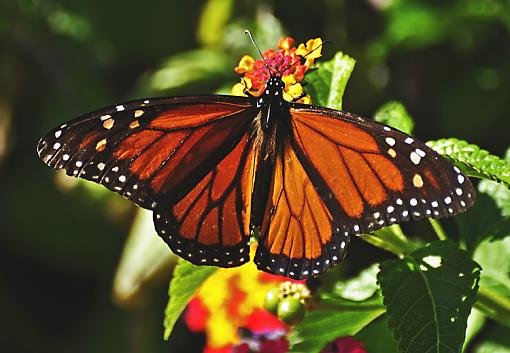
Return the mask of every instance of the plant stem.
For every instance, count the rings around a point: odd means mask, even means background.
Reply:
[[[404,234],[400,226],[398,225],[394,225],[378,230],[373,233],[369,234],[364,234],[361,238],[371,244],[378,247],[393,253],[399,256],[402,256],[415,250],[414,246],[408,239]]]
[[[440,222],[435,219],[431,218],[428,218],[429,222],[434,230],[439,240],[447,240],[448,238],[445,232],[440,223]]]
[[[480,286],[478,290],[478,298],[474,306],[485,314],[489,317],[502,324],[510,328],[510,298],[506,297],[491,289],[486,287]]]

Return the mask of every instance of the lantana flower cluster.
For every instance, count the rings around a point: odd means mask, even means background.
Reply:
[[[281,79],[285,84],[285,88],[283,94],[283,98],[288,101],[296,100],[301,103],[308,104],[312,103],[309,95],[304,95],[302,83],[307,72],[313,67],[315,60],[321,56],[322,44],[322,40],[318,38],[308,40],[305,44],[301,43],[296,47],[294,47],[294,40],[290,37],[285,37],[280,39],[276,50],[270,49],[264,52],[263,56],[271,71],[271,74],[262,59],[255,59],[248,55],[243,56],[235,69],[236,73],[242,76],[241,81],[233,86],[232,93],[234,95],[246,96],[246,92],[254,96],[260,96],[263,92],[267,81],[271,75],[281,75]]]
[[[243,328],[257,334],[273,333],[277,332],[283,336],[289,328],[274,315],[264,310],[262,306],[266,292],[287,279],[284,277],[271,275],[258,270],[252,261],[242,266],[229,269],[219,269],[204,282],[198,292],[190,302],[184,316],[184,321],[190,330],[196,332],[204,331],[206,336],[206,347],[203,353],[224,353],[231,352],[234,346],[241,343],[241,338],[238,329]]]

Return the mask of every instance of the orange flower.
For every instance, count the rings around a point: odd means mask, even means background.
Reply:
[[[232,94],[246,96],[246,92],[254,96],[258,96],[262,94],[265,88],[265,84],[271,75],[280,75],[285,84],[283,97],[288,101],[292,101],[299,97],[299,102],[307,104],[311,104],[311,98],[307,95],[303,95],[303,88],[300,82],[303,81],[306,73],[313,65],[316,59],[321,56],[322,40],[319,38],[307,40],[306,44],[301,43],[297,48],[293,46],[295,41],[290,37],[285,37],[280,39],[277,45],[277,50],[273,49],[269,49],[263,53],[263,57],[270,68],[271,74],[262,59],[255,60],[250,56],[246,55],[242,57],[235,71],[242,76],[241,82],[234,85],[232,89]]]

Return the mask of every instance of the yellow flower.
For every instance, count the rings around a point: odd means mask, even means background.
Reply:
[[[241,75],[244,74],[252,69],[255,61],[252,57],[248,55],[244,55],[241,59],[238,65],[235,69],[236,73]]]
[[[307,55],[307,59],[315,59],[320,57],[321,55],[322,48],[321,47],[323,43],[321,39],[322,38],[314,38],[316,39],[311,39],[306,42],[306,47],[305,45],[301,43],[298,47],[296,51],[296,55],[303,56]]]
[[[225,269],[219,269],[204,282],[195,297],[199,299],[207,310],[209,314],[205,327],[208,347],[218,348],[236,344],[240,341],[237,332],[238,328],[244,326],[249,315],[257,308],[262,308],[264,297],[268,290],[274,287],[276,283],[282,282],[286,278],[268,275],[258,270],[252,261],[240,267]]]

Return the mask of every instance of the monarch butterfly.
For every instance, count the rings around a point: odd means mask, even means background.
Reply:
[[[279,71],[269,66],[265,52],[262,66],[270,76],[261,82],[259,96],[204,95],[136,100],[86,114],[53,130],[40,140],[37,150],[44,162],[55,169],[64,168],[67,174],[99,183],[153,212],[156,230],[174,252],[194,264],[233,267],[249,261],[250,236],[255,228],[261,232],[254,260],[260,270],[297,279],[317,276],[344,258],[351,236],[371,232],[381,227],[414,219],[449,217],[464,211],[474,203],[475,192],[469,179],[456,167],[421,142],[395,129],[347,112],[297,102],[301,95],[290,102],[282,98],[286,93],[285,75],[288,65]]]

